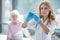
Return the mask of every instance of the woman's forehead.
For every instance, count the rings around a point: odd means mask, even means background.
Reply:
[[[44,8],[48,8],[48,6],[44,4],[43,5],[42,3],[41,8],[43,7]]]
[[[19,16],[15,13],[13,13],[12,16]]]

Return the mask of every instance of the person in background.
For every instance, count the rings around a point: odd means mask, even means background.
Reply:
[[[21,19],[20,20],[20,15],[18,11],[17,10],[13,10],[11,13],[11,17],[12,21],[11,22],[8,26],[7,39],[8,40],[23,40],[23,34],[27,36],[28,37],[30,37],[29,32],[28,33],[27,29],[22,28],[22,22],[20,21]]]
[[[28,24],[28,23],[31,19],[35,19],[33,20],[37,22],[34,24],[38,24],[36,26],[37,28],[35,33],[36,37],[35,35],[35,40],[51,40],[51,37],[54,32],[56,24],[55,26],[56,22],[55,24],[55,16],[52,9],[51,4],[50,6],[49,2],[42,2],[39,7],[39,17],[33,13],[31,11],[29,14],[26,18],[22,26],[24,28],[26,28]]]

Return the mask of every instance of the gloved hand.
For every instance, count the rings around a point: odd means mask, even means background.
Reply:
[[[42,22],[42,18],[41,20],[37,15],[33,14],[35,15],[33,16],[35,21],[39,24],[43,23]]]
[[[29,12],[25,20],[27,22],[29,22],[32,18],[33,20],[33,12]]]

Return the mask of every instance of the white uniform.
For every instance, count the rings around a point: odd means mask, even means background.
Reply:
[[[47,34],[46,34],[43,29],[40,25],[41,24],[38,24],[36,29],[35,36],[35,40],[51,40],[51,37],[54,32],[55,27],[55,23],[56,22],[52,21],[47,28],[49,29],[49,33]],[[31,26],[34,30],[34,26],[35,28],[37,23],[35,22],[37,21],[31,20],[28,25],[28,28],[31,28]],[[45,26],[47,23],[47,19],[44,23]]]
[[[49,23],[49,26],[47,28],[49,29],[49,33],[47,34],[45,33],[43,29],[40,25],[39,23],[37,26],[36,32],[36,36],[35,40],[51,40],[51,37],[54,32],[55,26],[55,22],[53,20],[50,25]],[[44,23],[45,26],[47,22],[47,19]]]

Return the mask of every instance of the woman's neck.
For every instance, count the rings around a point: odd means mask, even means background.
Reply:
[[[46,16],[47,17],[43,17],[43,22],[45,22],[46,21],[48,17]]]
[[[13,24],[15,25],[20,21],[17,20],[12,21]]]

